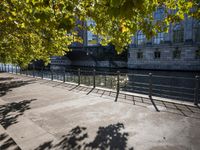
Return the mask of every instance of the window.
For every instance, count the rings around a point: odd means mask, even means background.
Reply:
[[[196,42],[200,42],[200,20],[197,24],[195,34],[195,40]]]
[[[200,59],[200,49],[199,49],[195,51],[195,57],[196,59]]]
[[[157,49],[154,53],[154,58],[156,59],[160,59],[161,55],[161,52],[158,50]]]
[[[177,24],[174,28],[173,33],[173,37],[174,43],[178,43],[183,42],[184,35],[184,31],[182,26],[179,24]]]
[[[164,42],[164,34],[165,33],[161,32],[157,34],[158,35],[154,37],[153,42],[155,44],[160,44]]]
[[[144,45],[146,41],[146,37],[145,36],[142,32],[143,31],[139,31],[137,34],[137,45]]]
[[[142,59],[143,57],[143,51],[142,53],[140,49],[137,53],[137,57],[138,59]]]
[[[157,8],[157,9],[154,13],[154,19],[156,20],[160,20],[164,18],[164,8],[160,7],[161,8]]]
[[[181,51],[177,48],[173,51],[173,58],[176,59],[180,59],[181,55]]]

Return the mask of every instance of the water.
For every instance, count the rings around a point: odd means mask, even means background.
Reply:
[[[186,101],[194,101],[196,84],[197,82],[195,78],[196,76],[200,76],[200,72],[198,71],[165,71],[145,70],[141,70],[121,69],[96,68],[97,72],[100,72],[101,76],[97,76],[95,80],[102,80],[98,82],[98,86],[110,88],[115,89],[116,87],[116,72],[120,70],[120,89],[121,91],[125,91],[144,94],[149,94],[149,82],[151,81],[152,83],[152,95],[166,98],[175,99]],[[85,78],[92,78],[91,74],[93,73],[91,72],[87,74],[82,74],[88,77]],[[93,70],[93,69],[85,67],[84,67],[80,69],[89,71]],[[152,75],[151,80],[150,78],[149,73],[153,74]],[[76,70],[78,69],[76,68],[72,68]],[[87,82],[83,84],[88,84],[88,82]],[[197,93],[200,94],[200,92]]]

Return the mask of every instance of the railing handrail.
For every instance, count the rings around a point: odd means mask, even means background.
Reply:
[[[194,96],[194,104],[197,105],[199,101],[199,90],[200,92],[199,85],[199,76],[193,77],[195,78],[189,77],[178,77],[170,76],[156,75],[149,73],[149,74],[127,73],[120,73],[119,71],[115,72],[110,72],[100,71],[92,69],[93,70],[72,69],[72,68],[61,71],[47,70],[34,70],[36,69],[30,70],[23,70],[18,66],[14,66],[10,64],[4,64],[0,63],[0,71],[5,71],[10,73],[23,74],[29,75],[35,77],[40,77],[43,79],[48,73],[48,77],[52,80],[63,80],[64,83],[65,81],[70,78],[67,76],[70,76],[72,82],[74,82],[78,83],[78,85],[82,84],[91,85],[92,83],[93,88],[100,86],[100,87],[104,87],[111,86],[111,88],[115,87],[117,91],[117,95],[119,95],[119,93],[121,89],[119,88],[122,88],[122,90],[126,90],[126,88],[134,88],[132,89],[138,88],[146,90],[149,90],[148,94],[150,98],[151,96],[152,98],[153,94],[159,94],[154,92],[156,91],[165,92],[160,94],[165,95],[167,91],[171,94],[173,93],[177,94],[181,94],[190,96]],[[168,79],[183,80],[191,80],[196,81],[191,85],[195,84],[193,88],[183,86],[173,85],[171,84],[173,83],[166,84],[164,83],[166,82],[167,83]],[[138,81],[134,79],[137,77],[146,77],[144,78],[144,82],[138,82]],[[160,83],[157,83],[156,77],[157,78],[159,78],[166,79],[167,81]],[[95,77],[99,77],[99,81],[97,78]],[[118,97],[118,96],[116,96],[116,101]],[[122,80],[122,77],[126,77],[124,78]],[[69,73],[73,73],[72,75]],[[82,76],[84,76],[83,80]],[[152,100],[152,104],[154,103]],[[85,81],[81,81],[84,80],[85,78]],[[158,89],[161,88],[163,89]]]

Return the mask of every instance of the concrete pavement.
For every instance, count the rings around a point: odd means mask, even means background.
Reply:
[[[152,106],[149,99],[137,96],[133,97],[128,95],[119,95],[119,101],[114,103],[115,93],[111,91],[106,91],[102,89],[97,89],[91,90],[91,88],[49,81],[25,77],[26,76],[13,75],[6,73],[0,73],[0,80],[8,87],[1,90],[0,105],[0,133],[7,135],[8,139],[11,138],[14,144],[7,144],[6,149],[11,149],[20,148],[24,150],[63,149],[108,149],[121,150],[125,149],[136,150],[199,150],[200,146],[200,109],[192,106],[159,101],[154,101],[161,112],[156,112]],[[0,149],[4,149],[5,139],[0,138]],[[12,83],[15,83],[15,86],[8,86]]]

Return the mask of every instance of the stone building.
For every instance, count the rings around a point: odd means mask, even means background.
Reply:
[[[128,55],[128,60],[127,64],[128,68],[139,69],[151,69],[174,70],[200,70],[200,21],[195,20],[191,18],[187,18],[181,22],[174,25],[170,24],[168,33],[163,33],[163,32],[156,34],[158,35],[149,40],[147,40],[144,34],[139,30],[136,35],[132,38],[132,44],[130,44]],[[154,19],[162,19],[163,11],[162,7],[154,13]]]
[[[170,24],[168,33],[160,32],[162,33],[157,33],[157,35],[149,40],[145,36],[141,31],[138,31],[136,35],[132,38],[132,42],[129,46],[128,53],[126,52],[127,58],[124,54],[121,57],[115,56],[114,50],[109,48],[109,46],[104,47],[100,45],[100,40],[98,36],[89,31],[76,29],[80,35],[83,39],[83,43],[72,43],[73,50],[71,54],[67,54],[67,60],[70,64],[74,66],[103,67],[118,68],[141,69],[171,70],[189,70],[200,71],[200,21],[195,20],[191,18],[187,18],[181,22],[174,25]],[[154,20],[162,20],[164,13],[164,8],[158,8],[154,15]],[[94,25],[96,24],[92,20],[88,20],[88,22],[77,22],[77,24],[83,24],[87,26]],[[56,61],[52,61],[52,65],[59,66],[59,63],[53,63]],[[60,62],[58,57],[56,62]]]

